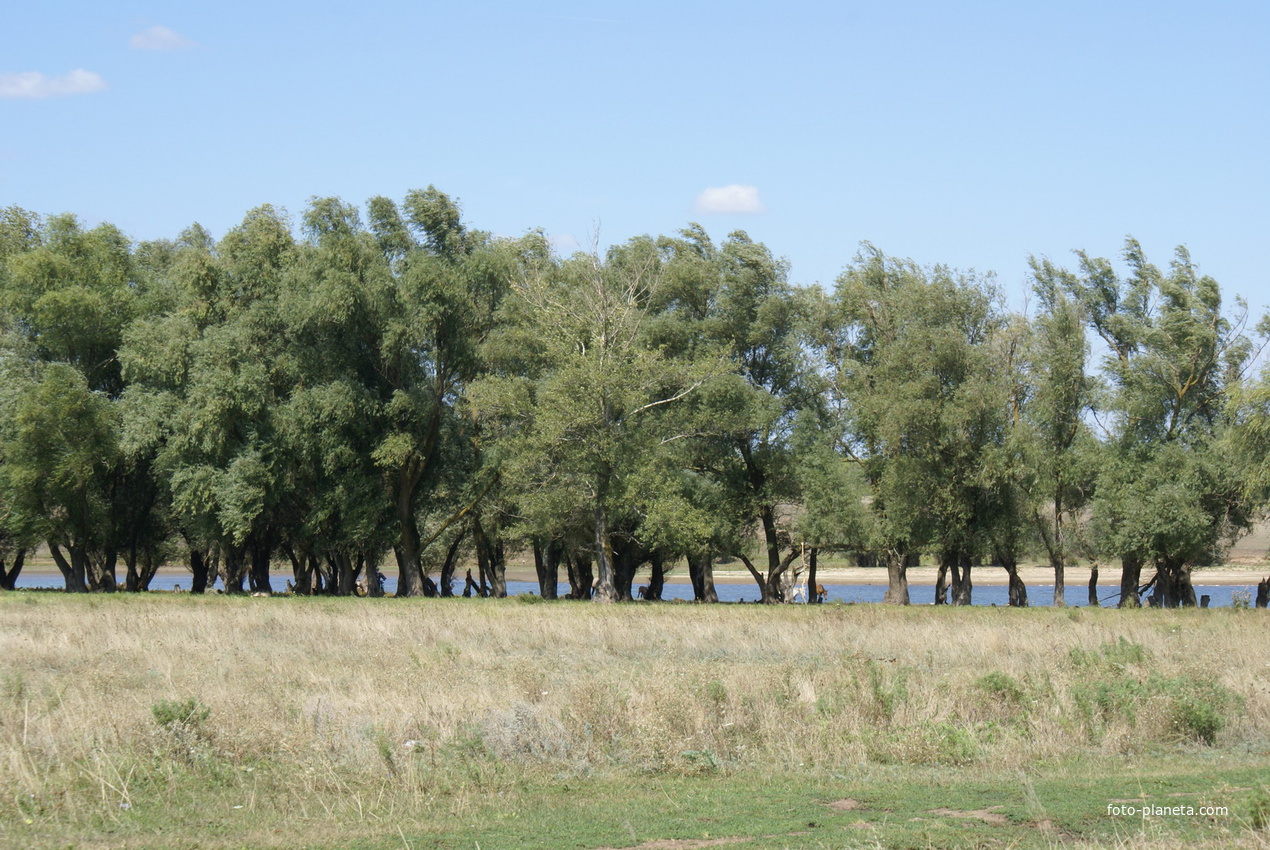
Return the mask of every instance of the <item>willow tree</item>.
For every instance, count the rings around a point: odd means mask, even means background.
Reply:
[[[1147,261],[1138,242],[1127,239],[1123,255],[1130,275],[1120,279],[1110,261],[1078,252],[1080,273],[1062,275],[1057,282],[1084,308],[1090,325],[1107,347],[1102,369],[1110,387],[1108,451],[1100,467],[1093,516],[1107,546],[1122,560],[1121,605],[1137,605],[1142,567],[1155,567],[1154,588],[1164,606],[1195,605],[1191,568],[1216,561],[1230,537],[1249,526],[1250,518],[1242,467],[1223,448],[1230,422],[1227,396],[1240,382],[1252,348],[1242,329],[1243,304],[1234,322],[1224,314],[1220,287],[1214,279],[1199,273],[1185,248],[1179,247],[1166,274]]]
[[[890,258],[868,245],[839,278],[835,296],[837,311],[826,324],[822,346],[831,375],[842,452],[861,467],[870,488],[872,548],[881,552],[889,570],[886,602],[908,604],[906,566],[909,554],[933,546],[939,551],[942,567],[952,573],[954,602],[970,601],[970,566],[985,544],[993,509],[992,484],[982,476],[986,453],[1004,439],[1007,389],[998,378],[990,341],[1003,324],[990,287],[971,275],[958,275],[940,266],[926,271],[912,262]]]
[[[603,257],[582,253],[560,263],[542,257],[518,279],[505,307],[503,332],[491,345],[493,373],[472,388],[475,415],[489,423],[504,478],[518,491],[517,500],[524,510],[537,513],[549,504],[563,516],[584,516],[589,526],[597,570],[596,601],[609,602],[625,597],[616,580],[614,556],[616,528],[635,529],[646,494],[637,491],[638,471],[653,461],[677,435],[666,412],[692,394],[705,379],[700,361],[675,356],[665,347],[652,344],[648,306],[664,283],[663,267],[652,240],[638,239],[612,249]]]

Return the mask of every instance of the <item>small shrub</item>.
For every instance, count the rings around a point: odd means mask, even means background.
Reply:
[[[1232,598],[1231,607],[1235,609],[1248,610],[1252,608],[1253,598],[1253,593],[1249,590],[1237,590],[1232,592]]]
[[[1026,693],[1022,684],[1008,674],[998,671],[994,671],[978,679],[978,687],[991,697],[1012,707],[1023,706],[1026,702]]]
[[[1238,695],[1213,680],[1193,680],[1180,677],[1166,681],[1162,690],[1168,693],[1171,701],[1169,717],[1174,732],[1180,739],[1195,740],[1211,746],[1215,744],[1217,736],[1226,725],[1228,716],[1242,706],[1242,700]]]
[[[210,709],[194,697],[190,697],[184,700],[163,700],[151,706],[151,711],[155,721],[161,728],[172,730],[179,727],[193,731],[199,730],[210,715]]]

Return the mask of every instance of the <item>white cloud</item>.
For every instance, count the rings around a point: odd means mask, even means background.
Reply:
[[[132,49],[143,50],[167,51],[181,49],[193,46],[192,42],[169,28],[160,25],[156,25],[131,36],[129,44]]]
[[[758,196],[758,188],[748,185],[732,184],[727,186],[707,188],[697,196],[695,210],[699,213],[761,213],[766,211]]]
[[[0,74],[0,98],[42,98],[66,95],[85,94],[103,91],[108,87],[101,75],[81,69],[77,69],[64,75],[51,77],[39,72],[14,72]]]

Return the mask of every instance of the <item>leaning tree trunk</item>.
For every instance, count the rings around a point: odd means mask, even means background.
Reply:
[[[1120,600],[1117,607],[1126,608],[1135,608],[1140,607],[1139,588],[1142,565],[1142,559],[1135,554],[1121,557],[1122,573],[1120,585]]]
[[[1088,587],[1088,605],[1091,607],[1099,607],[1100,604],[1097,589],[1099,570],[1098,564],[1095,561],[1090,568],[1090,575]]]
[[[947,592],[948,566],[943,557],[941,556],[938,568],[935,589],[934,605],[940,605],[947,604]]]
[[[898,549],[888,549],[885,554],[888,577],[888,586],[882,602],[891,604],[910,605],[910,600],[907,578],[908,559],[905,551]]]
[[[15,589],[16,582],[23,568],[27,550],[24,548],[19,548],[15,550],[13,559],[8,569],[4,569],[3,561],[0,561],[0,588],[7,590],[11,590]]]
[[[439,593],[441,597],[452,597],[454,577],[457,565],[458,553],[466,532],[459,533],[449,547],[440,572]]]

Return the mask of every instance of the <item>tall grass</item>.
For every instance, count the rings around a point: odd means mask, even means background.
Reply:
[[[1270,726],[1270,649],[1264,616],[1255,611],[904,609],[876,606],[523,605],[513,600],[367,600],[195,598],[175,595],[108,598],[18,593],[0,597],[0,840],[40,823],[73,825],[82,838],[152,811],[156,817],[261,815],[256,844],[276,843],[271,830],[320,830],[323,824],[375,828],[394,816],[464,818],[471,788],[513,794],[525,770],[560,777],[795,769],[847,772],[876,764],[976,764],[1005,769],[1092,751],[1126,753],[1161,747],[1265,747]]]

